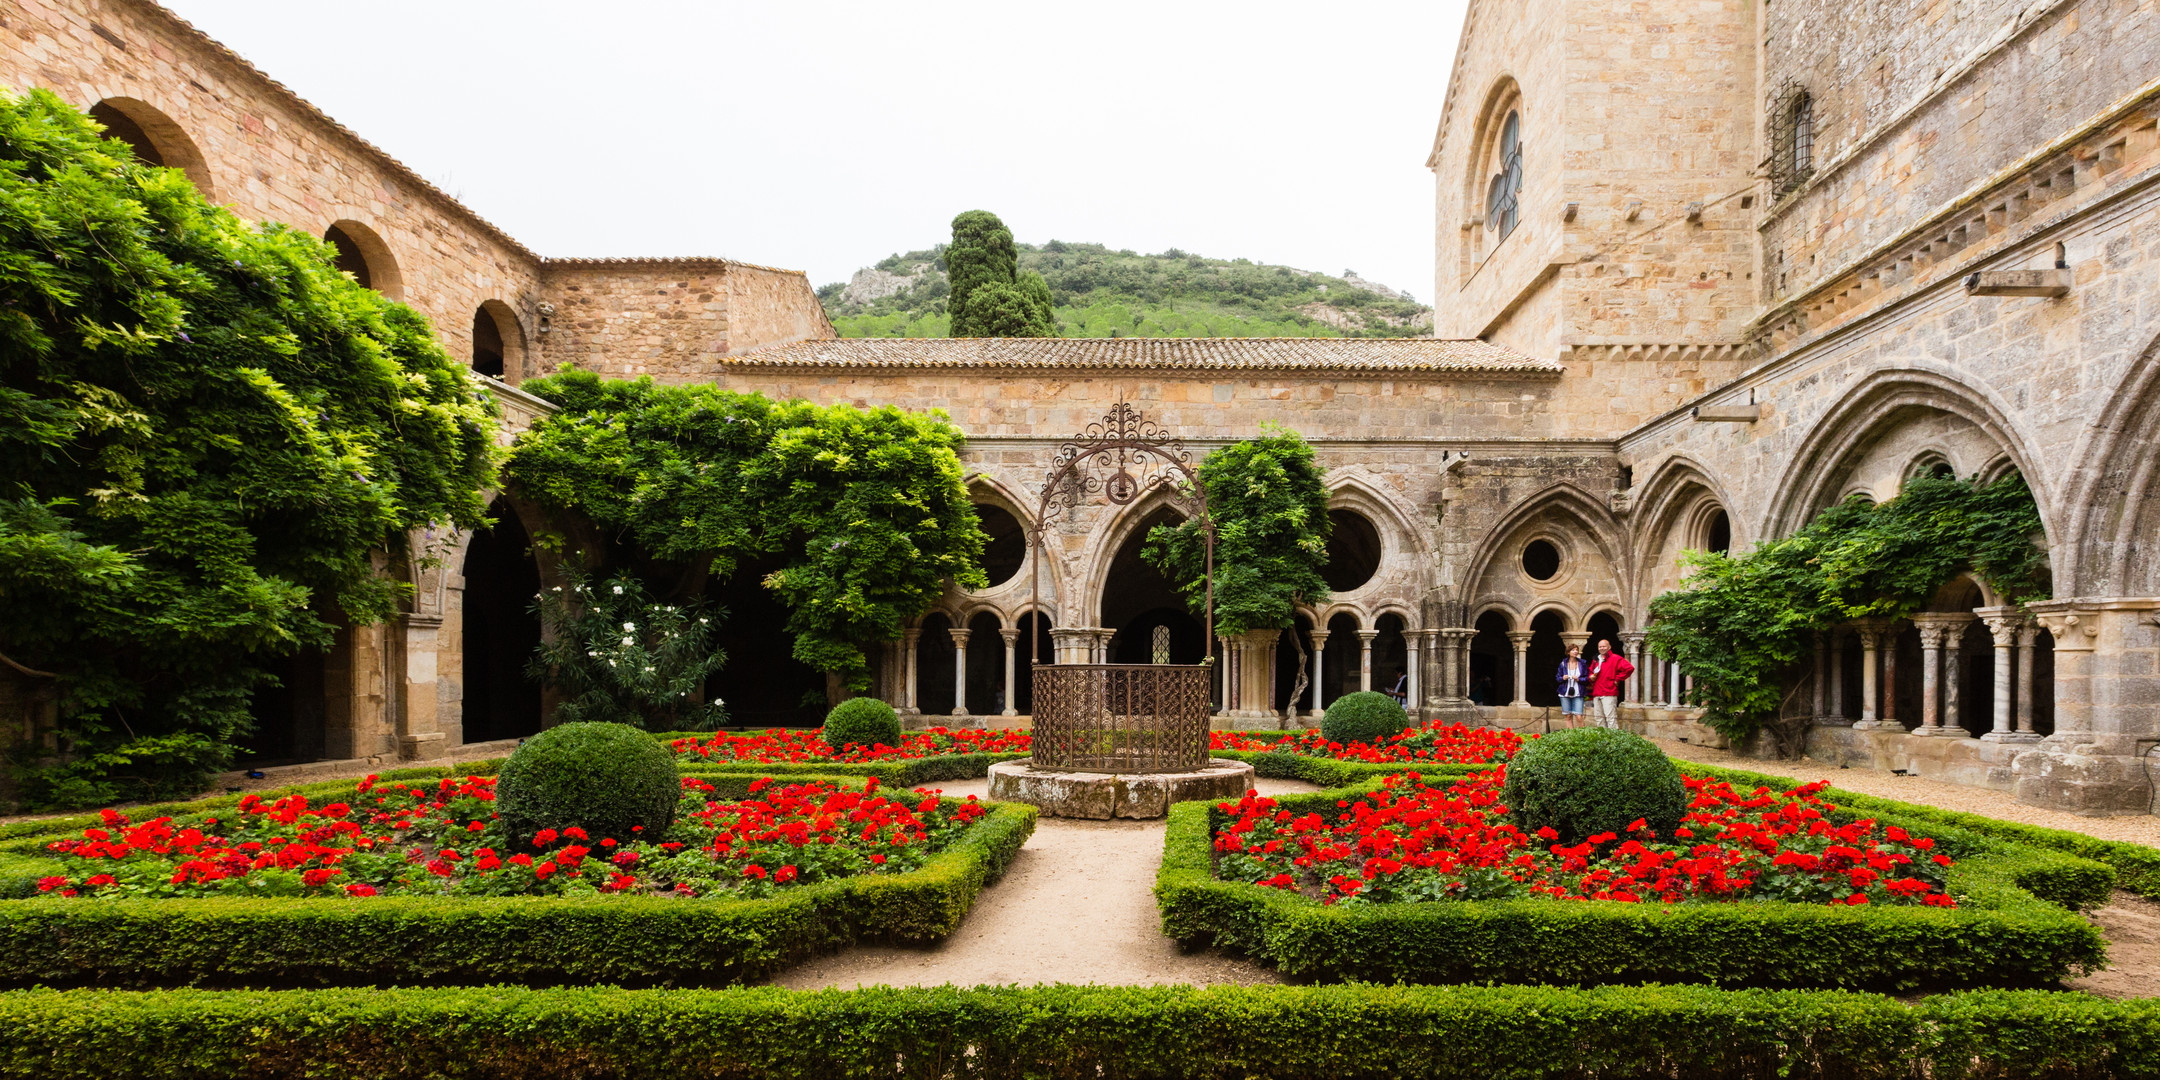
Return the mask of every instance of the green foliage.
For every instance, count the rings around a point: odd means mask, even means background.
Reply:
[[[618,723],[563,723],[528,738],[502,765],[496,790],[499,814],[509,834],[523,844],[541,829],[583,828],[595,844],[604,838],[631,839],[636,831],[655,837],[672,825],[682,790],[672,752],[636,727]]]
[[[1923,607],[1940,587],[1968,568],[2015,604],[2047,597],[2047,552],[2033,541],[2042,533],[2042,521],[2023,477],[2013,474],[1985,486],[1952,478],[1918,477],[1908,481],[1899,496],[1878,506],[1858,497],[1824,511],[1792,537],[1764,542],[1742,555],[1692,551],[1683,556],[1690,573],[1684,587],[1653,599],[1647,641],[1653,655],[1679,664],[1695,681],[1694,701],[1705,709],[1704,721],[1734,740],[1744,740],[1780,711],[1785,672],[1810,651],[1814,634],[1847,620],[1871,616],[1899,618]]]
[[[1359,691],[1343,696],[1327,706],[1321,725],[1322,734],[1331,742],[1347,745],[1354,743],[1372,744],[1383,737],[1402,733],[1410,724],[1404,708],[1388,695],[1371,691]]]
[[[711,644],[716,620],[724,616],[698,600],[671,605],[655,601],[635,574],[621,573],[595,587],[575,565],[564,567],[564,583],[541,595],[535,606],[545,624],[555,628],[555,639],[542,642],[528,672],[562,690],[554,715],[556,723],[594,722],[630,725],[652,731],[713,730],[726,721],[725,703],[701,701],[705,679],[725,664],[725,654]]]
[[[1215,878],[1213,830],[1228,819],[1211,803],[1173,805],[1155,893],[1166,933],[1189,945],[1208,943],[1239,949],[1299,979],[1423,983],[1511,983],[1577,985],[1653,982],[1697,982],[1733,986],[1913,989],[2044,985],[2105,963],[2105,942],[2086,919],[2027,890],[2009,875],[2033,864],[2033,848],[1983,839],[1960,854],[1948,882],[1959,908],[1853,907],[1784,902],[1660,905],[1535,899],[1329,906],[1276,889]],[[1349,812],[1337,805],[1366,795],[1368,787],[1277,797],[1278,807],[1293,814]],[[1868,813],[1877,820],[1929,835],[1927,825],[1892,812]]]
[[[1000,804],[913,872],[826,881],[790,889],[767,900],[689,899],[636,895],[596,897],[373,897],[362,903],[345,898],[133,899],[93,903],[52,898],[0,902],[0,985],[382,986],[443,983],[556,985],[566,983],[712,986],[759,979],[802,959],[864,940],[934,941],[951,934],[985,886],[1000,877],[1034,830],[1034,807]],[[756,775],[710,776],[720,798],[741,799]]]
[[[0,995],[0,1058],[8,1074],[52,1080],[218,1076],[509,1076],[545,1080],[606,1076],[637,1080],[732,1076],[787,1080],[897,1075],[995,1080],[1063,1076],[1220,1080],[1231,1077],[1471,1080],[1538,1077],[1910,1080],[2127,1078],[2160,1075],[2160,1003],[2034,991],[1979,991],[1905,1001],[1871,994],[1668,986],[1569,988],[1538,986],[1036,986],[795,991],[767,986],[723,990],[505,987],[137,992],[37,990]]]
[[[1325,602],[1331,596],[1322,576],[1331,528],[1322,473],[1310,446],[1295,431],[1269,423],[1261,436],[1231,444],[1208,454],[1197,470],[1216,532],[1213,599],[1217,634],[1233,635],[1256,630],[1294,627],[1297,608]],[[1174,526],[1158,526],[1150,532],[1143,554],[1178,587],[1195,613],[1201,609],[1206,592],[1205,535],[1197,519]]]
[[[621,382],[569,369],[523,386],[562,407],[518,438],[504,473],[519,489],[550,510],[576,512],[655,559],[700,564],[725,577],[744,556],[783,552],[789,561],[764,581],[787,604],[795,657],[865,690],[870,677],[864,646],[899,638],[904,621],[929,609],[951,579],[976,588],[986,584],[978,564],[984,544],[956,453],[964,436],[940,414],[916,415],[891,407],[868,409],[769,399],[707,385],[661,386],[648,379]]]
[[[1055,337],[1059,332],[1048,287],[1037,273],[1021,274],[1011,233],[995,215],[985,211],[968,211],[954,218],[952,244],[943,254],[950,286],[951,337]]]
[[[900,722],[892,706],[876,698],[859,697],[848,700],[833,708],[826,717],[822,736],[827,745],[839,751],[852,746],[873,747],[879,745],[898,746],[901,735]]]
[[[101,141],[91,121],[44,90],[0,99],[0,655],[54,677],[36,682],[60,704],[57,751],[31,744],[12,748],[21,801],[36,808],[190,792],[232,759],[234,739],[249,729],[248,700],[278,658],[330,644],[335,623],[371,623],[395,612],[406,588],[373,561],[387,551],[394,570],[425,554],[407,551],[407,531],[433,526],[478,527],[485,513],[478,491],[493,484],[494,406],[416,314],[333,270],[327,244],[281,225],[252,225],[208,203],[178,170],[140,166],[124,143]]]
[[[1052,323],[1069,337],[1418,337],[1430,333],[1430,309],[1406,298],[1380,294],[1339,277],[1240,260],[1209,259],[1174,251],[1148,256],[1101,246],[1054,241],[1044,245],[1013,244],[1019,281],[1040,274],[1050,299]],[[863,304],[844,303],[845,286],[836,282],[818,292],[842,337],[933,337],[970,335],[949,331],[956,302],[944,268],[950,250],[941,247],[890,256],[877,268],[911,278],[898,293]]]
[[[1519,825],[1528,833],[1550,826],[1559,833],[1559,843],[1578,844],[1599,833],[1627,834],[1631,824],[1640,818],[1660,837],[1670,837],[1684,815],[1689,799],[1678,767],[1650,740],[1624,731],[1591,727],[1553,732],[1526,742],[1509,764],[1503,798]]]

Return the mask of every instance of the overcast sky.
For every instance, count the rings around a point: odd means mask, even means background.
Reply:
[[[1432,299],[1432,175],[1425,169],[1467,0],[1311,4],[1142,2],[1070,4],[868,3],[575,3],[552,0],[162,0],[178,13],[545,256],[714,255],[808,271],[816,284],[840,279],[888,254],[945,240],[954,214],[977,207],[999,213],[1021,241],[1084,240],[1149,252],[1172,248],[1338,273],[1346,269]]]

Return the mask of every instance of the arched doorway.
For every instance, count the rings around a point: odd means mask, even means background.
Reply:
[[[1534,706],[1555,707],[1559,705],[1558,688],[1555,675],[1566,654],[1561,634],[1566,623],[1558,611],[1546,610],[1533,617],[1529,625],[1533,635],[1527,653],[1526,700]]]
[[[388,246],[373,230],[355,221],[341,220],[328,227],[323,238],[334,250],[332,263],[334,268],[352,275],[360,285],[373,289],[391,300],[402,300],[402,275]]]
[[[1620,637],[1621,627],[1617,616],[1607,611],[1600,611],[1593,614],[1587,622],[1587,628],[1591,636],[1585,647],[1585,658],[1594,661],[1598,653],[1598,642],[1603,641],[1609,642],[1613,652],[1624,655],[1625,647]]]
[[[703,592],[707,600],[720,606],[715,642],[725,653],[726,665],[706,678],[706,700],[719,699],[726,708],[729,727],[815,727],[821,725],[827,708],[824,674],[793,656],[794,635],[785,629],[789,611],[777,594],[763,584],[767,576],[786,565],[779,555],[740,560],[731,576],[709,579]],[[947,687],[951,683],[948,655]]]
[[[89,117],[106,128],[105,137],[125,142],[139,161],[146,165],[181,169],[205,200],[215,201],[211,177],[204,158],[184,129],[160,110],[138,99],[117,97],[103,100],[87,109]]]
[[[967,622],[970,635],[967,645],[967,685],[966,708],[970,715],[994,715],[1003,712],[1005,705],[1004,664],[1005,644],[1002,634],[1003,625],[997,615],[986,611],[977,613]],[[1015,681],[1018,677],[1018,666],[1016,662]]]
[[[1405,636],[1406,623],[1402,617],[1392,612],[1380,616],[1376,621],[1377,634],[1372,644],[1372,689],[1391,694],[1407,694],[1407,644]]]
[[[1301,713],[1319,708],[1314,702],[1318,687],[1311,684],[1312,658],[1310,649],[1312,621],[1300,614],[1290,631],[1282,634],[1278,641],[1275,662],[1276,682],[1272,700],[1273,708],[1279,712],[1292,704],[1292,694],[1300,671],[1306,672],[1308,684],[1297,698],[1295,711]],[[1298,646],[1301,642],[1306,648],[1301,656]]]
[[[1328,635],[1322,653],[1322,682],[1324,690],[1322,708],[1348,694],[1359,690],[1362,670],[1362,640],[1359,635],[1360,625],[1355,615],[1347,612],[1338,612],[1327,621]]]
[[[472,328],[472,368],[476,373],[516,384],[524,375],[524,339],[523,330],[513,311],[503,301],[490,299],[475,309]]]
[[[326,656],[314,650],[303,650],[289,657],[273,658],[262,663],[277,680],[277,685],[259,685],[252,693],[249,704],[254,729],[236,741],[241,750],[236,763],[251,768],[311,762],[323,759],[326,739]]]
[[[515,511],[500,499],[491,508],[492,526],[475,533],[466,551],[462,572],[465,583],[461,605],[462,691],[462,743],[473,743],[528,736],[542,727],[542,685],[526,673],[542,639],[541,621],[531,608],[542,586],[527,532]]]
[[[1141,554],[1149,532],[1158,525],[1176,526],[1184,517],[1166,506],[1149,513],[1122,543],[1106,574],[1101,609],[1102,626],[1115,630],[1108,650],[1110,663],[1153,663],[1156,627],[1167,627],[1169,634],[1169,664],[1198,664],[1209,652],[1200,620],[1192,615],[1172,583]]]
[[[1038,617],[1033,611],[1022,615],[1018,621],[1021,636],[1016,644],[1015,669],[1015,685],[1016,709],[1022,715],[1032,715],[1032,675],[1033,659],[1030,652],[1029,641],[1031,634],[1034,641],[1033,656],[1040,656],[1043,663],[1051,663],[1054,657],[1053,642],[1050,633],[1050,620]]]
[[[949,716],[956,704],[957,696],[954,667],[956,650],[950,634],[952,622],[944,613],[934,612],[923,617],[919,625],[920,632],[917,645],[917,707],[922,714],[929,717]]]
[[[1514,699],[1514,650],[1508,635],[1513,625],[1504,613],[1496,610],[1483,613],[1475,621],[1469,659],[1469,679],[1467,695],[1473,703],[1488,706],[1507,705]]]

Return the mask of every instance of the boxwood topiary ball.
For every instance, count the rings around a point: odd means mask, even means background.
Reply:
[[[895,710],[887,703],[872,697],[857,697],[841,702],[828,713],[823,730],[823,741],[837,752],[852,746],[871,747],[880,744],[897,748],[901,738],[901,725]]]
[[[1361,691],[1346,695],[1327,706],[1321,725],[1322,735],[1330,741],[1347,745],[1353,743],[1375,744],[1378,740],[1399,734],[1411,725],[1403,707],[1385,694],[1371,691]]]
[[[624,842],[636,838],[660,839],[673,822],[682,787],[673,753],[646,732],[620,723],[578,722],[549,728],[526,740],[501,766],[496,789],[498,812],[515,844],[527,848],[539,830],[581,827],[593,844],[608,836]]]
[[[1607,832],[1625,836],[1629,825],[1640,818],[1661,837],[1670,837],[1686,812],[1688,797],[1679,769],[1656,745],[1641,736],[1618,730],[1590,727],[1553,732],[1526,742],[1508,764],[1503,798],[1519,826],[1532,833],[1546,826],[1558,831],[1561,843],[1578,844],[1590,836]]]

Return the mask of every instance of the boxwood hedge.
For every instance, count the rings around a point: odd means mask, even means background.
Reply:
[[[1037,811],[1028,805],[1000,804],[915,872],[807,885],[764,900],[684,899],[642,896],[532,897],[221,898],[85,900],[47,897],[0,902],[0,986],[312,986],[468,983],[671,985],[714,986],[755,979],[811,955],[865,939],[928,941],[949,935],[986,884],[999,878],[1033,830]],[[0,854],[0,872],[33,875],[51,870],[38,865],[39,840],[19,834]],[[230,805],[237,797],[135,810],[189,814]],[[722,797],[741,797],[755,775],[711,778]],[[80,818],[36,822],[45,837],[81,828]],[[324,796],[351,797],[353,783],[308,786]],[[857,782],[856,777],[790,777]]]
[[[1733,986],[1911,989],[2045,985],[2105,962],[2099,930],[2069,908],[2101,900],[2112,886],[2113,870],[2090,860],[1873,810],[1868,816],[1932,834],[1959,862],[1949,888],[1964,899],[1958,909],[1747,902],[1674,906],[1533,899],[1332,907],[1279,890],[1216,879],[1212,835],[1226,817],[1213,803],[1174,805],[1155,891],[1165,932],[1189,946],[1210,943],[1243,951],[1289,974],[1308,979],[1424,983],[1549,983],[1571,985],[1688,982]],[[1289,812],[1337,814],[1336,802],[1363,796],[1377,780],[1353,788],[1277,799]]]
[[[1669,987],[1416,987],[1363,986],[926,988],[799,992],[768,988],[669,990],[479,988],[285,991],[20,991],[0,994],[0,1074],[49,1080],[226,1076],[633,1078],[908,1076],[922,1078],[1144,1077],[1238,1080],[1251,1077],[1409,1078],[1837,1078],[1841,1080],[2160,1077],[2160,1003],[2029,991],[1957,993],[1904,1002],[1871,994]]]

